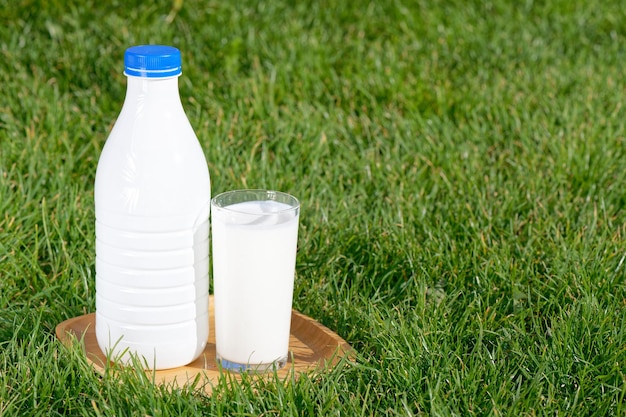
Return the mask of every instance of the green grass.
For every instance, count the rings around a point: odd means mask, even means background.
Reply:
[[[624,62],[626,58],[626,12],[620,1],[437,1],[212,1],[156,2],[87,1],[78,6],[57,0],[0,0],[0,415],[317,415],[622,416],[626,414],[626,121]],[[170,392],[129,370],[118,377],[94,375],[76,347],[66,348],[54,339],[53,330],[59,321],[94,310],[94,229],[93,182],[99,154],[124,98],[123,51],[137,43],[169,43],[182,49],[184,70],[180,85],[183,103],[209,160],[214,193],[237,188],[273,188],[293,193],[303,201],[294,307],[333,329],[357,349],[356,361],[326,373],[305,375],[295,382],[269,381],[261,386],[220,384],[211,398],[188,389]]]

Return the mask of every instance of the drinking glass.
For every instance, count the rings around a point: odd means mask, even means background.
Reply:
[[[263,371],[282,368],[287,362],[289,341],[300,204],[296,198],[283,192],[266,190],[235,190],[216,195],[211,202],[215,329],[217,362],[224,369],[239,371]]]

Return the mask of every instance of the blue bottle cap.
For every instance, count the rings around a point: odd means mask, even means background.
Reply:
[[[182,73],[181,56],[180,51],[175,47],[159,45],[141,45],[128,48],[125,52],[124,58],[125,70],[125,75],[130,76],[153,78],[162,78],[180,75]]]

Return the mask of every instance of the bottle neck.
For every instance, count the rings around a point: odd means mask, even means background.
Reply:
[[[147,78],[143,77],[127,76],[127,87],[126,100],[144,100],[148,99],[153,100],[166,100],[172,103],[176,103],[180,104],[180,99],[178,85],[178,76],[163,78]]]

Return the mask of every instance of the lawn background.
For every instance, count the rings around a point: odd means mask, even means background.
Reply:
[[[0,0],[0,415],[476,415],[622,416],[626,414],[626,204],[625,115],[626,10],[619,1],[418,1],[120,1]],[[287,383],[271,381],[254,389],[246,383],[232,390],[221,384],[212,398],[186,390],[170,393],[127,370],[119,378],[94,376],[77,348],[64,348],[53,337],[54,326],[64,319],[94,311],[94,229],[93,184],[98,157],[124,99],[123,52],[129,45],[162,42],[182,49],[181,99],[208,159],[214,193],[237,188],[273,188],[293,193],[303,201],[294,307],[338,332],[359,352],[354,363]]]

